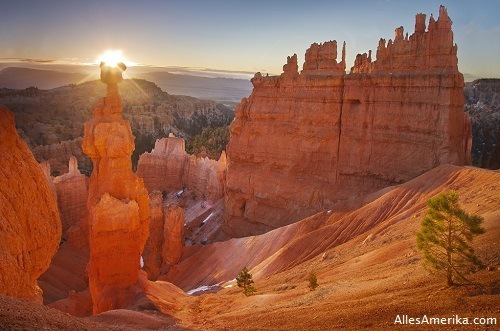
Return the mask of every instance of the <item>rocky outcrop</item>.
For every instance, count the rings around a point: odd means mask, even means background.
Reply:
[[[155,146],[151,153],[145,153],[140,156],[137,169],[137,174],[144,179],[145,185],[148,190],[172,191],[187,188],[194,191],[198,199],[204,199],[214,202],[224,197],[226,158],[224,150],[218,161],[205,157],[198,157],[194,155],[188,155],[185,150],[185,143],[183,138],[174,137],[171,133],[170,138],[164,138],[156,141]]]
[[[58,207],[59,207],[62,224],[63,237],[66,237],[66,233],[69,228],[73,226],[81,227],[86,221],[87,200],[88,198],[87,179],[78,169],[78,165],[76,157],[72,156],[69,161],[68,172],[53,179],[53,183],[57,194]]]
[[[176,205],[169,205],[163,209],[164,219],[164,233],[163,231],[164,241],[162,251],[162,258],[163,260],[161,268],[161,274],[167,274],[172,266],[176,265],[181,259],[183,251],[184,230],[185,218],[184,212],[182,208]]]
[[[78,138],[48,145],[41,145],[33,148],[33,153],[36,159],[40,162],[48,161],[49,162],[51,169],[57,175],[63,174],[68,172],[68,161],[71,157],[75,157],[83,166],[83,169],[87,170],[91,169],[88,158],[86,158],[82,151],[82,144],[83,138]]]
[[[38,286],[36,280],[48,267],[53,256],[56,252],[61,238],[61,225],[55,197],[43,172],[26,145],[19,136],[15,128],[14,115],[8,110],[0,105],[0,253],[0,293],[8,295],[42,302],[42,291]]]
[[[141,255],[149,233],[149,202],[148,193],[144,186],[142,179],[132,172],[131,154],[134,149],[134,139],[129,122],[121,118],[122,107],[117,85],[109,82],[107,96],[101,99],[92,110],[93,118],[85,124],[83,150],[93,161],[93,171],[90,178],[88,199],[90,260],[89,261],[89,287],[93,303],[94,314],[112,309],[123,308],[136,294],[133,286],[137,283]]]
[[[163,206],[163,197],[161,191],[153,191],[150,195],[150,235],[146,243],[143,254],[144,264],[143,270],[147,273],[149,280],[156,280],[161,275],[168,273],[171,267],[178,263],[182,256],[184,244],[184,227],[186,222],[183,208],[173,204],[169,205]]]
[[[162,263],[162,249],[164,241],[163,231],[164,225],[164,220],[162,207],[163,199],[162,193],[159,191],[154,191],[149,194],[150,203],[149,201],[150,210],[149,236],[145,245],[143,255],[144,267],[142,268],[147,274],[149,280],[156,280],[160,274],[160,270]]]
[[[174,137],[171,134],[170,137],[162,139],[156,141],[155,146],[151,153],[145,153],[140,156],[137,169],[137,174],[144,179],[146,187],[149,191],[157,190],[161,191],[168,190],[168,191],[181,189],[183,186],[183,175],[185,166],[188,159],[188,155],[185,151],[185,143],[183,138]]]
[[[415,31],[411,36],[403,35],[403,28],[396,29],[394,40],[380,40],[376,55],[378,59],[372,62],[371,53],[358,56],[350,74],[345,73],[345,44],[342,53],[342,60],[337,64],[337,42],[314,44],[307,50],[302,72],[298,72],[296,56],[289,57],[281,76],[265,77],[258,72],[252,80],[254,88],[250,97],[244,98],[235,111],[236,117],[231,126],[231,135],[228,149],[225,232],[232,236],[243,236],[260,233],[292,223],[317,211],[329,208],[335,203],[409,180],[438,165],[448,163],[461,165],[470,163],[471,131],[468,117],[464,114],[463,77],[457,67],[457,47],[453,42],[451,23],[445,8],[441,6],[438,21],[431,17],[426,31],[425,15],[417,14]]]

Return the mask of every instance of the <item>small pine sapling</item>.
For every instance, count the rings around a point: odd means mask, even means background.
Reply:
[[[476,255],[472,245],[474,237],[485,232],[481,225],[483,221],[482,216],[467,213],[458,203],[458,195],[453,190],[448,193],[442,193],[435,197],[427,200],[428,209],[426,215],[421,224],[421,230],[417,235],[417,246],[424,254],[424,266],[429,269],[442,273],[446,276],[448,286],[454,286],[456,278],[469,282],[464,275],[468,272],[473,272],[484,266]]]
[[[316,273],[313,271],[312,270],[309,274],[309,283],[308,288],[309,286],[310,291],[314,291],[319,285],[317,279]]]
[[[239,287],[243,288],[243,292],[245,296],[249,296],[256,292],[257,291],[255,287],[253,286],[254,282],[251,275],[248,270],[245,266],[236,278],[237,283],[238,287]]]

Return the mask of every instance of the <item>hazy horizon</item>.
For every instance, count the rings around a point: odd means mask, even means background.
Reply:
[[[139,64],[143,69],[160,70],[213,77],[249,78],[256,72],[280,74],[287,56],[297,53],[301,68],[305,51],[311,43],[337,40],[340,46],[346,40],[347,70],[353,65],[356,54],[371,50],[375,51],[380,38],[393,39],[395,27],[403,26],[407,33],[413,33],[415,15],[420,12],[437,18],[440,4],[445,5],[453,22],[454,40],[458,45],[459,70],[464,74],[481,78],[500,77],[500,67],[493,65],[500,50],[500,23],[496,16],[500,7],[499,0],[484,1],[479,5],[465,1],[399,1],[381,0],[377,1],[363,1],[356,6],[339,1],[313,1],[305,3],[294,1],[255,1],[248,3],[241,1],[219,1],[215,3],[196,1],[148,1],[144,2],[124,1],[91,2],[53,1],[51,7],[35,1],[21,1],[4,4],[0,24],[0,69],[7,66],[33,67],[50,69],[95,62],[99,55],[107,49],[120,49],[128,61]]]

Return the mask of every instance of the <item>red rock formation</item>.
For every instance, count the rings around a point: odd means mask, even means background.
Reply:
[[[62,224],[63,237],[66,237],[67,230],[72,226],[76,226],[81,227],[86,221],[86,208],[88,196],[87,181],[85,175],[81,174],[78,168],[77,160],[73,155],[69,161],[69,171],[63,175],[56,177],[53,181],[57,194],[57,198]],[[86,225],[84,228],[88,228]]]
[[[148,279],[152,280],[156,280],[160,275],[168,273],[171,267],[178,263],[182,256],[184,244],[184,231],[185,219],[184,210],[180,207],[176,205],[170,205],[163,207],[163,201],[162,192],[155,191],[150,194],[150,235],[146,243],[143,254],[144,262],[143,270],[148,274]]]
[[[164,241],[162,251],[162,256],[163,262],[161,268],[161,274],[165,274],[169,272],[170,268],[178,263],[182,257],[184,242],[184,231],[185,217],[183,209],[176,205],[170,205],[163,209],[164,219],[164,233],[163,231]]]
[[[222,151],[220,158],[216,161],[206,156],[204,157],[197,157],[194,155],[189,155],[187,167],[184,169],[183,178],[184,186],[194,191],[196,196],[196,197],[213,202],[215,202],[224,196],[226,164],[226,156],[225,151]]]
[[[0,251],[0,293],[42,302],[42,291],[38,286],[36,280],[48,267],[53,256],[57,250],[61,236],[61,224],[57,207],[57,203],[42,169],[36,161],[26,145],[20,138],[16,131],[13,114],[5,108],[0,106]]]
[[[137,169],[137,174],[143,178],[147,189],[151,190],[169,191],[187,188],[194,191],[197,198],[208,200],[214,202],[224,197],[226,157],[224,150],[218,161],[213,160],[206,157],[197,157],[193,155],[188,155],[185,151],[185,143],[183,138],[177,138],[172,135],[168,138],[164,138],[156,141],[155,147],[151,153],[145,153],[140,156]]]
[[[358,56],[350,74],[345,74],[344,48],[341,62],[337,63],[336,42],[314,44],[307,51],[302,73],[298,73],[295,56],[288,58],[283,75],[276,77],[264,77],[258,72],[252,80],[254,88],[249,99],[244,98],[235,110],[236,118],[232,123],[228,155],[225,232],[232,236],[243,236],[260,233],[294,222],[317,211],[331,207],[335,202],[345,200],[411,179],[436,166],[447,163],[461,165],[470,163],[470,126],[468,118],[464,113],[463,78],[457,67],[457,46],[453,44],[451,23],[445,8],[441,7],[438,21],[431,18],[428,31],[425,31],[425,16],[418,14],[415,32],[409,37],[404,37],[402,28],[396,29],[394,41],[381,40],[377,52],[377,60],[372,62],[371,53]]]
[[[185,142],[183,138],[179,138],[171,136],[171,137],[158,140],[155,143],[155,147],[151,153],[144,153],[140,156],[137,168],[137,174],[144,179],[146,187],[149,191],[157,190],[161,191],[166,190],[177,190],[183,187],[183,173],[188,159],[188,155],[185,151]]]
[[[162,192],[158,191],[154,191],[149,194],[150,204],[149,202],[150,209],[150,213],[149,217],[150,221],[149,226],[149,232],[150,234],[145,245],[143,255],[144,265],[143,269],[147,274],[149,280],[156,280],[160,274],[160,269],[163,261],[162,256],[162,251],[164,240],[163,230],[164,226],[164,218],[162,206],[163,200]]]
[[[93,109],[93,119],[85,123],[83,150],[92,160],[94,169],[90,178],[88,199],[90,259],[89,264],[89,287],[93,303],[93,313],[99,313],[107,310],[125,307],[132,296],[136,294],[133,285],[137,283],[141,255],[149,233],[149,197],[142,180],[132,172],[131,154],[134,149],[134,139],[129,122],[123,119],[121,101],[116,83],[109,83],[107,96],[101,99]]]

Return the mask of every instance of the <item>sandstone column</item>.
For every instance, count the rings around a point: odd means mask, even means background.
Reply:
[[[88,199],[90,260],[89,261],[89,286],[92,298],[94,314],[113,309],[125,308],[134,295],[134,286],[137,282],[140,265],[140,257],[149,233],[149,197],[142,180],[132,170],[131,155],[135,147],[134,140],[129,121],[124,120],[121,115],[122,107],[117,85],[122,79],[122,72],[126,67],[122,63],[114,68],[101,63],[101,81],[108,85],[107,95],[94,106],[92,119],[85,123],[82,149],[93,161],[93,171],[90,178]]]

